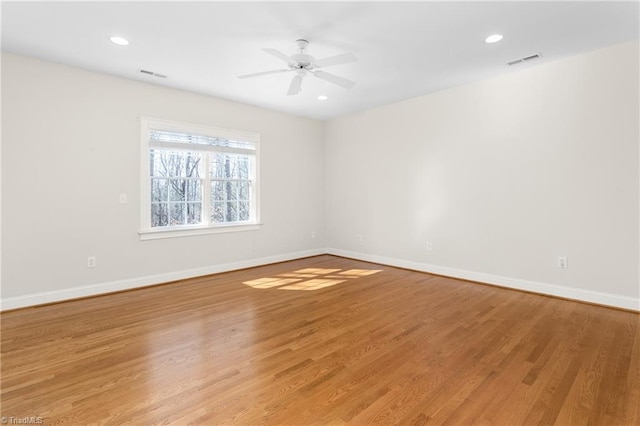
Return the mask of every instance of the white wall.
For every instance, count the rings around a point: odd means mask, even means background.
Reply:
[[[555,62],[513,71],[506,75],[330,121],[326,125],[327,240],[334,253],[509,286],[639,310],[639,143],[638,42],[625,44]],[[557,256],[568,256],[569,269],[557,269]]]
[[[4,309],[126,288],[215,271],[322,252],[324,221],[324,131],[322,122],[293,116],[232,102],[109,76],[15,55],[2,54],[2,300]],[[259,231],[253,231],[148,241],[139,241],[139,178],[140,126],[139,117],[143,115],[180,121],[257,132],[261,134],[261,218],[264,225]],[[88,270],[86,258],[91,255],[97,256],[97,268]],[[129,204],[119,205],[119,193],[128,193]],[[311,230],[317,230],[319,238],[310,239]]]

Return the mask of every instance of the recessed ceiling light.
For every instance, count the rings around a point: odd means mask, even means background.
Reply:
[[[485,41],[487,43],[494,43],[498,42],[503,39],[503,35],[499,34],[493,34],[486,38]]]
[[[318,100],[323,101],[328,99],[328,96],[324,95],[319,95],[317,98]]]
[[[129,41],[126,39],[122,37],[117,36],[113,36],[109,38],[111,42],[118,45],[123,46],[129,45]]]

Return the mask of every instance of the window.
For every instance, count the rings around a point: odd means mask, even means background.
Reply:
[[[142,117],[141,239],[151,239],[198,234],[258,229],[258,184],[257,179],[259,134],[253,133],[192,125]]]

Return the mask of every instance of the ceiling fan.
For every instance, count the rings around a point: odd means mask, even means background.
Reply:
[[[299,49],[299,53],[289,56],[278,50],[269,48],[262,49],[263,51],[276,57],[287,63],[287,68],[249,74],[238,76],[241,79],[288,72],[295,72],[296,74],[292,80],[287,93],[289,96],[298,94],[301,90],[302,79],[309,73],[318,78],[337,85],[347,89],[352,88],[355,84],[354,82],[322,70],[320,69],[325,67],[349,63],[358,61],[356,57],[353,53],[345,53],[317,60],[304,52],[310,43],[306,40],[302,39],[297,39],[296,44]]]

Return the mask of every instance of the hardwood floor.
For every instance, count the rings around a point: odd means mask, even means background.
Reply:
[[[518,292],[331,256],[317,257],[199,278],[166,285],[2,314],[1,416],[19,418],[40,416],[45,424],[348,424],[640,425],[640,318],[638,314]]]

